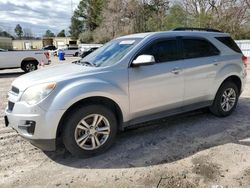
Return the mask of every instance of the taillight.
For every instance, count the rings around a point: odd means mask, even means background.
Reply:
[[[44,52],[44,56],[45,55],[48,60],[49,58],[49,52]]]
[[[247,63],[248,59],[246,56],[242,55],[242,59],[243,63],[245,66],[246,67],[247,67]]]

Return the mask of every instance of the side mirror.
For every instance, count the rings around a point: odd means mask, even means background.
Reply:
[[[141,55],[139,56],[131,63],[135,66],[150,65],[154,64],[155,63],[155,59],[154,56],[150,55]]]

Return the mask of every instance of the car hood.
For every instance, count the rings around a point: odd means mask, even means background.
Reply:
[[[21,91],[23,91],[27,88],[34,85],[42,83],[51,82],[57,82],[71,78],[76,77],[83,76],[89,73],[93,73],[97,69],[96,67],[84,66],[71,63],[69,64],[56,65],[48,68],[41,69],[18,77],[16,80],[13,81],[12,85],[16,87]]]

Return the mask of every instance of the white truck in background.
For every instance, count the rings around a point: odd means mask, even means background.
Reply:
[[[55,50],[55,54],[53,54],[58,56],[60,51],[61,51],[63,52],[65,56],[73,56],[77,57],[79,54],[79,50],[78,46],[69,46],[65,45],[67,46],[58,46],[58,48],[59,49]]]
[[[82,53],[87,51],[92,48],[98,48],[103,46],[103,44],[79,44],[80,54],[81,56]]]
[[[49,53],[46,51],[39,50],[41,51],[39,51],[30,50],[26,51],[0,51],[0,69],[20,68],[26,72],[30,72],[36,70],[38,67],[39,63],[44,64],[46,65],[50,63],[49,57]]]

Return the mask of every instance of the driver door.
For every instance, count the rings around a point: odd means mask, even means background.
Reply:
[[[147,65],[136,67],[131,66],[129,69],[129,82],[130,104],[130,110],[132,118],[136,118],[147,115],[157,114],[161,112],[171,112],[170,110],[178,109],[182,107],[183,103],[184,95],[184,80],[182,72],[183,63],[182,62],[177,38],[167,38],[165,39],[157,40],[150,44],[136,55],[135,59],[140,55],[153,55],[156,61],[153,65]]]

